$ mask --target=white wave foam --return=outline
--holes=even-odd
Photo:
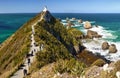
[[[108,30],[106,30],[101,26],[95,27],[97,26],[94,26],[90,29],[88,29],[96,32],[100,35],[102,35],[102,38],[105,39],[116,39],[117,37],[118,36],[111,34],[115,31]],[[82,31],[86,34],[87,33],[87,29],[84,29],[83,27]]]
[[[109,53],[109,51],[107,50],[102,50],[102,47],[101,46],[104,41],[105,40],[96,40],[98,41],[92,40],[93,41],[89,41],[85,43],[82,44],[86,47],[88,48],[86,49],[92,51],[92,53],[97,54],[99,54],[103,56],[107,59],[112,61],[116,61],[120,60],[120,42],[117,43],[113,42],[107,42],[110,44],[115,44],[118,51],[115,53]]]
[[[96,32],[100,35],[102,35],[102,39],[98,39],[94,38],[93,40],[85,42],[85,43],[82,44],[86,47],[87,47],[87,49],[91,51],[95,54],[99,54],[103,56],[107,59],[113,61],[115,61],[120,60],[120,42],[116,42],[106,41],[110,44],[115,44],[118,51],[116,52],[118,53],[109,53],[109,51],[107,50],[102,50],[101,46],[102,44],[105,40],[106,39],[115,39],[118,37],[112,34],[114,31],[106,30],[104,30],[106,29],[101,26],[95,27],[97,26],[92,26],[94,27],[88,30],[91,30]],[[83,29],[81,30],[85,33],[87,33],[87,29]]]

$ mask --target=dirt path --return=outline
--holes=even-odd
[[[20,69],[10,78],[23,78],[24,77],[23,70],[26,69],[28,73],[29,71],[29,67],[31,66],[31,62],[32,64],[35,58],[36,53],[39,51],[40,51],[40,47],[35,45],[34,35],[35,33],[34,26],[37,24],[33,24],[35,25],[32,25],[32,30],[31,41],[31,45],[29,53],[30,55],[33,51],[33,56],[32,54],[29,58],[30,58],[30,64],[28,66],[28,58],[26,58],[24,64],[23,68],[22,66],[21,69]]]

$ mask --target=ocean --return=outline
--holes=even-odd
[[[107,38],[110,40],[115,42],[119,42],[120,40],[120,33],[119,35],[120,29],[120,14],[89,14],[73,13],[53,13],[53,17],[54,16],[57,18],[66,19],[66,17],[71,18],[76,17],[74,18],[85,20],[92,21],[96,21],[97,25],[103,26],[102,27],[106,30],[108,30],[106,31],[110,33],[114,36],[111,38]],[[0,43],[1,43],[12,34],[26,22],[30,19],[36,15],[36,13],[18,13],[16,14],[0,14]]]
[[[0,43],[1,43],[5,40],[10,36],[23,25],[23,24],[36,15],[35,13],[16,13],[18,14],[12,13],[14,14],[0,14]]]
[[[54,17],[62,19],[66,19],[66,17],[71,18],[75,17],[73,18],[81,19],[85,21],[96,21],[96,24],[100,27],[97,29],[93,27],[93,30],[95,30],[99,31],[100,34],[103,35],[103,40],[99,42],[108,41],[111,45],[112,43],[116,44],[118,49],[120,49],[120,33],[119,35],[120,31],[120,14],[100,13],[101,14],[97,13],[92,13],[94,14],[90,13],[91,14],[87,13],[52,13]],[[38,13],[15,13],[11,14],[0,14],[0,43],[1,43],[5,40],[10,36],[17,30],[26,22],[37,14]],[[91,43],[87,44],[84,45],[90,48],[88,49],[94,52],[97,52],[102,51],[100,50],[96,50],[94,51],[92,48],[95,46],[90,46],[94,44],[92,41]],[[80,30],[84,32],[85,32],[85,29],[82,27],[78,28],[78,30]],[[108,53],[100,53],[107,56],[105,57],[107,58]],[[114,56],[117,58],[120,57],[120,53],[119,53],[117,52],[119,56],[118,57]],[[97,47],[97,48],[101,48],[99,47],[101,46]],[[115,60],[117,59],[113,59],[113,61]],[[118,50],[119,52],[120,52],[120,50]],[[115,57],[110,57],[113,58]]]

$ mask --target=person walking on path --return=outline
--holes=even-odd
[[[27,71],[24,67],[23,71],[24,77],[27,76]]]
[[[30,54],[26,54],[26,58],[29,58],[30,56]]]
[[[31,56],[33,56],[33,51],[31,51]]]
[[[28,58],[28,67],[30,64],[30,58]]]
[[[34,52],[36,52],[36,49],[34,49]]]
[[[40,49],[42,51],[44,46],[45,45],[41,44]]]

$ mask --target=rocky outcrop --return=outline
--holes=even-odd
[[[77,21],[80,23],[82,23],[83,22],[81,18],[80,20]]]
[[[70,21],[68,21],[67,24],[67,26],[71,27],[71,26],[75,25]]]
[[[67,23],[69,20],[68,16],[66,19]]]
[[[90,22],[88,21],[87,20],[84,24],[84,28],[87,29],[93,28],[92,27],[92,26]]]
[[[109,45],[108,42],[103,42],[102,45],[102,49],[105,50],[109,49],[109,53],[116,53],[117,51],[116,45],[114,44]]]
[[[109,48],[109,53],[116,53],[117,51],[116,45],[115,44],[111,44]]]
[[[102,36],[103,35],[99,35],[97,32],[89,30],[87,32],[87,37],[91,39],[96,38],[101,38]]]
[[[103,70],[99,67],[97,66],[94,66],[90,67],[90,68],[86,70],[85,74],[85,78],[99,78],[99,73],[103,72],[101,71]]]
[[[52,21],[53,17],[50,13],[51,12],[47,11],[43,14],[45,14],[43,17],[46,22],[48,22]]]
[[[47,7],[44,7],[43,11],[41,12],[41,16],[40,20],[45,20],[47,22],[51,22],[55,19],[47,9]]]
[[[80,52],[79,46],[74,46],[75,51],[78,53],[79,53],[79,50]]]
[[[85,78],[120,78],[116,76],[118,76],[118,73],[120,69],[120,59],[119,61],[113,62],[109,63],[111,64],[106,64],[102,67],[94,66],[89,67],[85,72]]]
[[[76,37],[77,40],[81,39],[85,39],[87,37],[85,35],[81,35]]]
[[[103,42],[102,45],[102,49],[105,50],[109,49],[109,45],[108,42]]]
[[[73,21],[77,20],[75,19],[77,18],[72,18]]]

